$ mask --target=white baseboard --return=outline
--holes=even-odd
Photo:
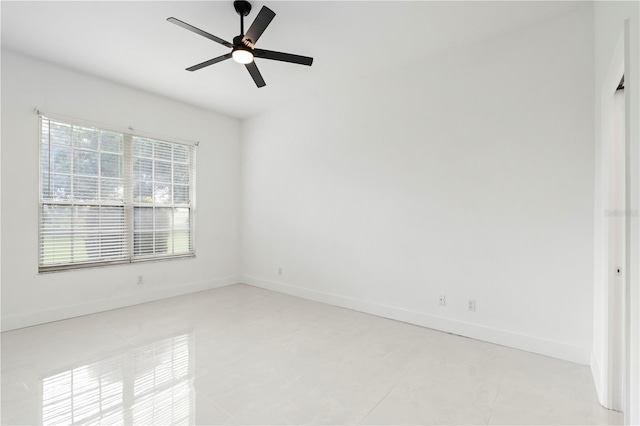
[[[100,312],[168,298],[200,291],[222,287],[238,283],[240,279],[236,276],[222,278],[170,287],[161,288],[154,291],[114,298],[100,300],[93,302],[54,308],[48,310],[2,318],[2,332],[31,326]]]
[[[260,279],[246,276],[242,276],[240,282],[254,286],[303,298],[333,305],[404,322],[476,339],[505,346],[540,354],[585,365],[589,365],[591,350],[563,343],[466,322],[446,318],[396,307],[325,292],[318,291]]]

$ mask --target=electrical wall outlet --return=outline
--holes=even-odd
[[[278,275],[282,275],[283,274],[283,270],[284,269],[280,268],[278,270]]]
[[[472,311],[475,312],[476,310],[476,303],[475,299],[469,299],[468,302],[468,311]]]
[[[439,298],[439,306],[446,306],[446,295],[440,295]]]
[[[137,275],[137,283],[138,285],[142,285],[144,282],[143,275]]]

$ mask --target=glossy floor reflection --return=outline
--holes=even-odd
[[[42,424],[47,425],[70,424],[191,424],[194,405],[192,386],[193,372],[191,365],[192,343],[191,334],[184,334],[141,347],[132,349],[104,359],[47,376],[42,379]]]
[[[139,425],[180,424],[622,424],[622,415],[605,409],[598,404],[589,369],[584,366],[401,323],[243,285],[236,285],[83,317],[2,333],[2,424],[134,424]]]

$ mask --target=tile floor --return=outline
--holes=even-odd
[[[598,404],[589,368],[575,364],[242,285],[236,285],[83,317],[2,333],[1,424],[26,424],[466,424],[622,424],[622,414],[606,410]]]

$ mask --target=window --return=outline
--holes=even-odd
[[[195,187],[195,147],[80,125],[72,124],[41,117],[40,176],[39,271],[44,271],[104,264],[194,255],[193,235]]]

